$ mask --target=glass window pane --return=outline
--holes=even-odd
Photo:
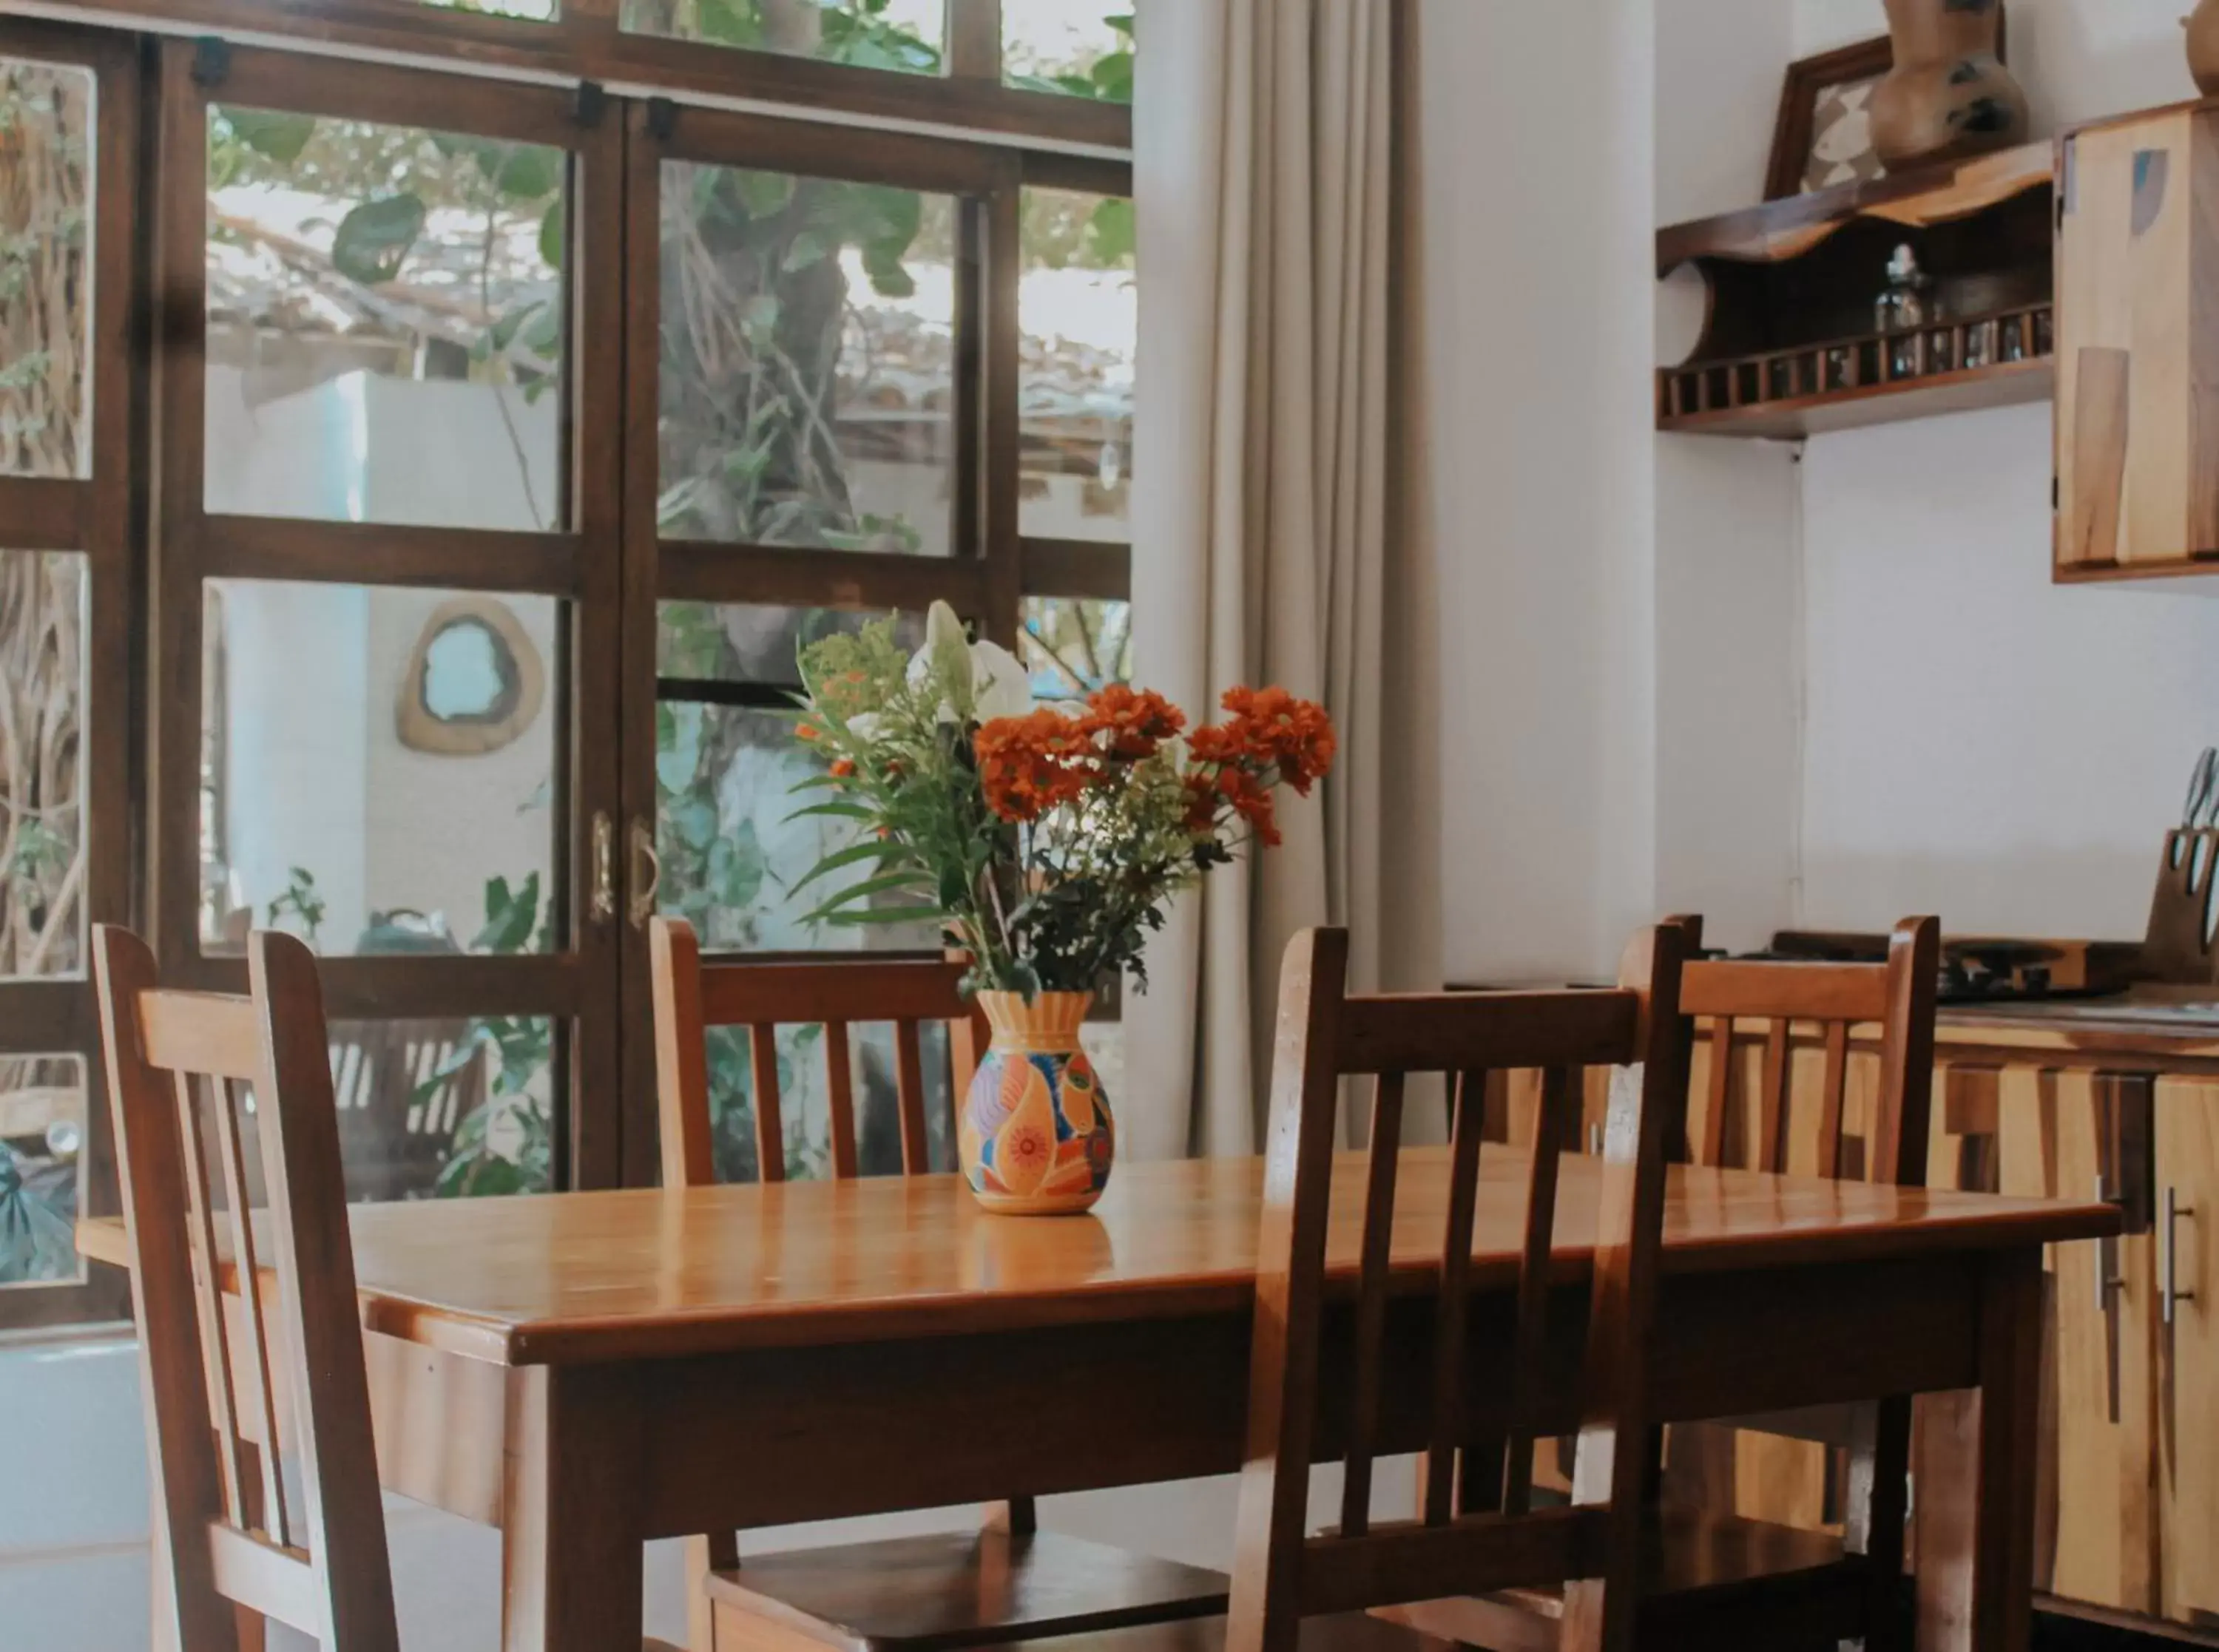
[[[553,1021],[531,1017],[491,1017],[469,1020],[333,1022],[328,1032],[348,1199],[354,1202],[439,1196],[478,1196],[552,1190],[553,1182]]]
[[[552,598],[274,581],[212,581],[204,630],[202,942],[209,953],[239,953],[252,927],[277,926],[306,935],[324,954],[524,953],[550,948],[559,937],[551,904],[556,717],[549,681],[563,606]]]
[[[75,479],[90,475],[92,189],[96,101],[94,76],[84,68],[0,58],[0,475]]]
[[[490,15],[530,21],[554,21],[560,14],[557,0],[420,0],[420,3],[448,9]]]
[[[1030,597],[1025,599],[1020,636],[1021,655],[1032,675],[1034,694],[1041,700],[1079,699],[1110,683],[1130,680],[1132,639],[1130,604],[1125,602],[1078,599]]]
[[[625,30],[822,59],[861,68],[935,75],[942,71],[947,0],[622,0],[619,22]]]
[[[668,161],[662,170],[659,524],[669,537],[941,556],[950,554],[954,487],[954,199],[886,187]]]
[[[1133,0],[1002,0],[1004,73],[1010,84],[1030,89],[1125,103],[1131,102],[1135,64]]]
[[[817,798],[792,795],[794,785],[821,769],[821,758],[793,734],[796,718],[780,708],[779,687],[797,680],[796,650],[805,640],[864,624],[872,616],[827,611],[665,602],[659,614],[658,676],[709,685],[750,685],[764,691],[749,704],[716,703],[713,688],[699,699],[668,698],[657,705],[656,762],[662,910],[692,922],[705,947],[717,950],[875,950],[937,947],[938,932],[929,924],[845,926],[805,921],[824,900],[870,874],[868,866],[851,867],[795,893],[795,887],[821,857],[853,842],[853,826],[839,820],[789,817]],[[898,634],[910,645],[922,643],[922,617],[899,616]]]
[[[0,1057],[0,1287],[77,1282],[82,1276],[71,1232],[78,1208],[87,1102],[85,1063],[77,1056]]]
[[[564,525],[559,423],[563,351],[563,212],[567,158],[563,150],[468,136],[223,105],[209,110],[205,506],[212,512],[432,526],[541,531]]]
[[[1028,537],[1128,542],[1134,378],[1138,335],[1136,263],[1132,202],[1125,199],[1034,187],[1022,192],[1020,300],[1022,457],[1020,529]]]
[[[82,973],[85,868],[83,804],[86,748],[84,725],[86,605],[85,560],[78,554],[0,552],[0,978]]]
[[[789,1178],[824,1179],[832,1174],[830,1103],[823,1027],[782,1027],[778,1034],[780,1115],[785,1138],[785,1168]],[[848,1028],[855,1101],[858,1173],[867,1176],[895,1174],[902,1171],[894,1033],[888,1024],[857,1024]],[[760,1164],[755,1141],[751,1053],[745,1030],[722,1027],[707,1034],[707,1063],[713,1149],[719,1182],[760,1180]],[[936,1168],[954,1168],[948,1041],[945,1026],[929,1022],[919,1029],[930,1162]]]

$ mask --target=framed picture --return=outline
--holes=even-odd
[[[1885,35],[1793,63],[1787,72],[1766,181],[1766,201],[1875,179],[1886,172],[1873,146],[1869,105],[1873,92],[1893,65],[1892,41]],[[2005,44],[1999,30],[1998,51]]]

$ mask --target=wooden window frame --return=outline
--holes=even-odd
[[[1016,289],[1018,154],[976,143],[645,101],[631,107],[627,131],[628,270],[625,567],[626,571],[624,818],[651,834],[656,817],[653,763],[656,708],[666,686],[656,674],[661,603],[920,611],[942,599],[1003,641],[1013,641],[1017,612]],[[660,217],[665,161],[761,170],[952,196],[956,207],[953,509],[949,556],[918,556],[668,538],[660,533]],[[627,1040],[624,1132],[627,1167],[656,1163],[653,1051],[645,1040]],[[650,1025],[645,932],[628,927],[622,979],[626,1026]]]
[[[1130,601],[1131,545],[1129,542],[1060,539],[1033,536],[1019,537],[1020,596]],[[1029,150],[1019,157],[1020,186],[1060,189],[1128,200],[1134,195],[1134,169],[1130,161]]]
[[[207,583],[220,579],[269,579],[382,587],[432,587],[554,598],[564,604],[550,715],[556,718],[553,873],[549,896],[560,949],[543,955],[332,958],[320,966],[333,1022],[530,1015],[556,1021],[556,1184],[608,1186],[621,1176],[615,1129],[591,1098],[613,1091],[618,1031],[612,1010],[587,989],[615,966],[615,928],[574,896],[594,886],[592,816],[613,813],[617,774],[618,445],[614,419],[579,419],[580,407],[616,406],[621,386],[620,118],[601,101],[538,85],[455,78],[416,68],[171,39],[160,44],[155,240],[163,326],[154,350],[159,485],[154,526],[151,935],[167,983],[226,992],[244,990],[245,960],[203,953],[199,926],[202,618]],[[204,509],[208,109],[222,102],[560,147],[569,156],[563,434],[564,529],[521,532],[213,514]]]
[[[1132,130],[1130,107],[1011,87],[1003,82],[1000,0],[948,0],[944,74],[934,76],[884,71],[624,31],[618,27],[618,0],[565,0],[556,20],[545,22],[442,9],[419,0],[319,0],[312,6],[273,7],[265,0],[69,0],[67,13],[115,27],[274,39],[301,51],[339,53],[368,49],[438,63],[462,59],[476,66],[682,94],[808,108],[873,121],[891,121],[1128,152]]]
[[[135,525],[144,506],[134,440],[134,382],[140,307],[139,168],[141,91],[138,52],[127,38],[34,20],[0,19],[0,56],[88,69],[95,78],[95,148],[92,195],[91,436],[89,475],[71,481],[0,476],[0,514],[6,552],[69,552],[84,557],[88,614],[85,633],[81,810],[85,847],[84,935],[76,976],[0,982],[0,1055],[75,1055],[84,1062],[86,1109],[79,1158],[80,1214],[102,1216],[117,1212],[113,1138],[91,968],[90,925],[133,918],[132,767],[134,728],[132,662],[135,630]],[[0,1328],[26,1328],[120,1319],[128,1313],[127,1281],[86,1264],[77,1284],[22,1285],[0,1290]]]
[[[557,1022],[558,1184],[588,1187],[652,1177],[652,1126],[613,1099],[648,1097],[644,961],[632,925],[588,915],[599,828],[653,820],[653,661],[659,600],[912,610],[944,598],[998,640],[1014,644],[1024,595],[1127,598],[1129,547],[1021,537],[1018,524],[1020,204],[1026,183],[1129,195],[1130,109],[1004,85],[998,0],[949,0],[947,74],[909,76],[622,33],[613,0],[572,0],[556,24],[434,9],[416,0],[320,0],[311,8],[270,8],[265,0],[77,0],[71,22],[0,20],[0,53],[92,67],[98,78],[93,479],[0,479],[10,549],[82,551],[91,587],[87,704],[88,920],[136,922],[155,945],[166,982],[225,991],[243,986],[243,960],[202,953],[199,927],[203,601],[208,580],[246,579],[544,595],[566,604],[556,686],[557,812],[552,897],[566,950],[528,957],[335,957],[320,969],[334,1022],[544,1015]],[[212,514],[204,510],[207,107],[220,102],[546,144],[570,155],[562,528],[512,532]],[[931,558],[657,539],[655,519],[656,168],[662,156],[878,182],[954,195],[959,202],[954,556]],[[84,1209],[114,1211],[112,1138],[89,978],[0,983],[0,1053],[81,1056],[89,1071]],[[121,1281],[101,1273],[84,1282],[0,1293],[0,1328],[111,1318],[124,1306]],[[664,102],[664,94],[755,102],[756,112]]]

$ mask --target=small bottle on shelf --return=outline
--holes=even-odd
[[[1925,293],[1931,283],[1920,269],[1914,250],[1907,244],[1898,246],[1887,266],[1887,282],[1875,304],[1876,329],[1881,335],[1886,376],[1891,381],[1917,376],[1921,370],[1918,333],[1929,320]]]

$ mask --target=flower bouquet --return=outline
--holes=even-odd
[[[811,643],[800,655],[805,703],[799,733],[827,757],[827,770],[801,785],[823,795],[797,814],[855,822],[858,840],[822,859],[796,889],[848,872],[856,879],[825,897],[807,920],[839,925],[932,922],[971,964],[967,979],[994,1033],[959,1114],[959,1152],[969,1185],[988,1208],[1025,1214],[1085,1210],[1099,1196],[1110,1170],[1115,1129],[1097,1079],[1078,1046],[1078,1032],[1099,983],[1126,971],[1145,989],[1141,949],[1175,894],[1233,858],[1245,842],[1277,844],[1274,790],[1283,783],[1305,797],[1333,763],[1336,735],[1322,708],[1275,688],[1228,692],[1224,722],[1189,730],[1184,713],[1157,693],[1112,684],[1072,707],[1035,706],[1024,668],[998,644],[970,642],[951,609],[934,604],[921,650],[906,653],[888,621]]]

